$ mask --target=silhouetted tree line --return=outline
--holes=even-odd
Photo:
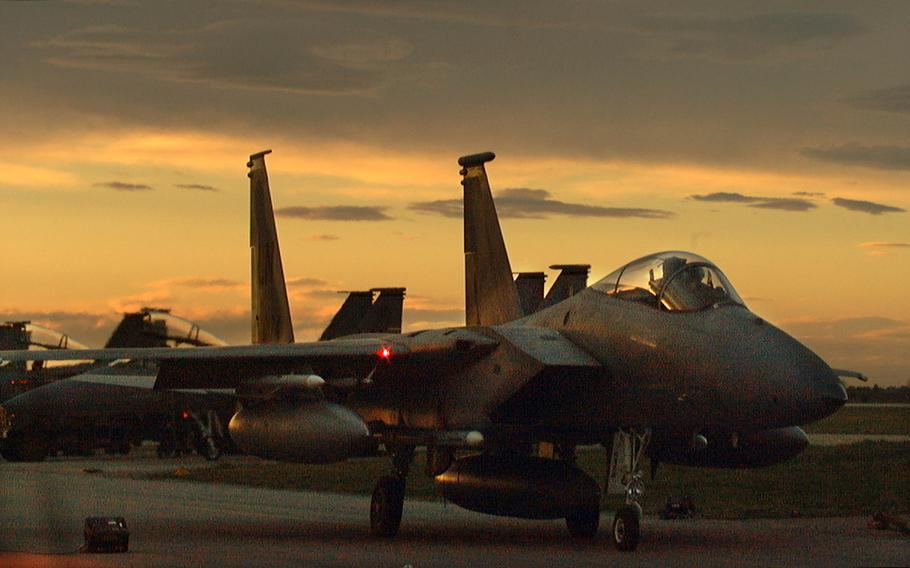
[[[877,385],[870,386],[847,386],[846,389],[848,394],[849,402],[860,403],[910,403],[910,386],[896,387],[887,387],[883,388]]]

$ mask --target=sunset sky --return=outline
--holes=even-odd
[[[590,263],[592,283],[631,259],[664,249],[692,250],[718,263],[753,310],[804,341],[834,366],[864,371],[880,385],[910,384],[910,3],[837,1],[567,2],[269,1],[221,2],[77,0],[66,2],[0,2],[0,149],[5,157],[0,182],[0,207],[5,221],[0,319],[33,319],[95,347],[102,344],[123,311],[145,306],[168,307],[235,344],[249,342],[248,154],[271,147],[268,166],[298,340],[315,339],[344,298],[336,291],[406,285],[405,328],[464,324],[463,265],[458,156],[492,149],[499,156],[488,167],[513,268],[530,272],[558,263]]]

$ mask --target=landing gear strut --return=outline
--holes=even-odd
[[[370,531],[373,536],[388,538],[394,537],[398,532],[402,516],[406,477],[414,454],[414,448],[409,446],[400,448],[393,453],[393,474],[381,477],[373,491],[370,510]]]
[[[625,502],[617,511],[614,517],[611,533],[614,545],[619,551],[631,551],[636,549],[639,541],[642,510],[638,501],[644,490],[643,475],[641,464],[651,438],[650,430],[637,431],[631,428],[628,432],[620,431],[615,434],[611,454],[608,475],[608,493],[619,493],[625,495]]]

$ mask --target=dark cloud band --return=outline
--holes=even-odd
[[[714,193],[701,195],[691,195],[690,198],[696,201],[718,203],[731,203],[744,204],[750,207],[765,209],[770,209],[797,212],[804,212],[817,208],[816,204],[801,198],[777,198],[769,197],[751,196],[733,192],[718,192]]]
[[[910,146],[882,145],[869,146],[856,143],[834,146],[805,148],[800,152],[804,156],[815,160],[849,166],[859,166],[887,170],[910,170]]]
[[[642,208],[627,208],[607,207],[565,202],[553,199],[548,191],[540,189],[513,188],[503,190],[497,193],[495,201],[498,214],[502,218],[544,219],[554,215],[577,217],[643,218],[648,219],[667,219],[676,216],[672,212],[663,210]],[[462,199],[451,199],[422,202],[415,202],[408,205],[408,209],[419,212],[439,215],[451,218],[461,218],[463,214]]]
[[[834,198],[831,202],[835,205],[853,211],[866,213],[874,215],[879,215],[885,213],[895,213],[906,212],[901,208],[886,205],[864,200],[857,200],[842,198]]]
[[[341,221],[386,221],[394,219],[384,212],[388,208],[377,206],[330,206],[314,207],[292,206],[277,209],[274,213],[278,216],[290,218],[314,220]]]
[[[93,184],[96,187],[103,187],[120,191],[146,191],[154,189],[152,186],[145,184],[133,183],[117,181],[111,181],[107,182],[101,182]]]

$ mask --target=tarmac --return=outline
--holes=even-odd
[[[381,566],[396,567],[453,566],[586,566],[632,565],[815,566],[910,565],[910,536],[867,528],[868,517],[732,521],[694,519],[671,521],[645,517],[638,551],[623,554],[614,549],[607,535],[612,516],[603,514],[599,536],[589,541],[571,540],[562,521],[526,521],[493,517],[466,511],[439,501],[406,501],[401,531],[394,540],[375,539],[368,536],[369,497],[274,490],[186,482],[138,480],[106,474],[174,469],[182,464],[197,467],[206,463],[199,457],[158,460],[150,455],[124,458],[59,459],[37,464],[0,463],[0,566]],[[131,530],[130,552],[123,554],[79,554],[85,516],[116,515],[125,517]]]

